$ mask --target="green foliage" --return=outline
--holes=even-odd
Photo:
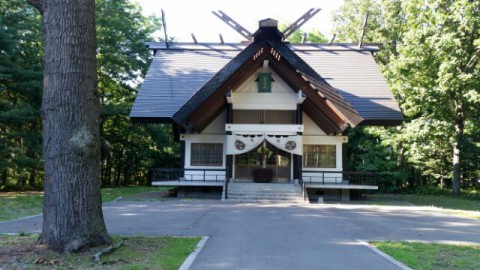
[[[14,185],[21,188],[28,182],[31,188],[36,185],[35,181],[39,179],[42,164],[41,159],[41,121],[39,116],[42,93],[43,63],[43,54],[42,31],[40,21],[40,17],[32,7],[26,5],[25,1],[18,0],[0,1],[0,107],[0,188]],[[13,177],[15,182],[7,182],[9,177]]]
[[[358,43],[360,38],[366,13],[369,12],[369,18],[363,42],[378,42],[378,32],[377,30],[381,28],[381,7],[378,0],[346,0],[342,6],[335,12],[333,17],[334,25],[334,32],[336,35],[336,41],[343,42]]]
[[[382,43],[383,47],[375,56],[397,99],[406,118],[405,123],[399,128],[386,129],[382,133],[372,137],[375,128],[355,130],[349,144],[354,146],[349,157],[354,160],[351,169],[365,169],[374,171],[380,168],[392,170],[401,173],[404,180],[397,183],[402,186],[435,185],[451,185],[454,175],[453,170],[453,147],[460,148],[460,167],[462,171],[463,186],[478,185],[477,180],[480,175],[479,169],[480,95],[480,19],[478,15],[480,3],[476,1],[445,1],[439,0],[426,2],[418,0],[401,1],[397,0],[347,0],[334,17],[336,27],[334,31],[340,41],[358,41],[365,12],[369,10],[369,22],[364,41]],[[385,152],[393,155],[389,159],[374,160],[385,156]]]
[[[314,29],[313,31],[309,32],[305,32],[300,29],[297,29],[293,34],[288,37],[288,41],[295,44],[303,43],[302,42],[306,34],[306,38],[305,42],[308,43],[325,43],[328,41],[324,34],[322,33],[318,30]],[[289,24],[280,24],[278,28],[282,31],[287,28]]]
[[[98,92],[101,104],[101,132],[103,140],[102,155],[102,181],[104,185],[127,185],[131,183],[146,184],[150,166],[165,167],[175,166],[178,161],[179,146],[173,142],[171,127],[164,125],[145,126],[132,124],[128,116],[139,86],[151,60],[151,54],[146,48],[143,42],[154,40],[152,34],[160,28],[159,18],[143,16],[139,5],[127,0],[96,0]],[[0,1],[0,164],[0,190],[42,187],[43,179],[41,148],[41,124],[40,111],[42,95],[43,65],[43,41],[41,23],[41,15],[24,0]]]
[[[292,43],[302,43],[305,34],[306,36],[306,43],[317,43],[315,44],[322,43],[326,43],[327,41],[326,37],[318,30],[314,30],[310,32],[304,32],[300,29],[296,31],[287,39]]]
[[[97,10],[98,60],[99,91],[101,103],[101,133],[109,149],[104,149],[102,157],[102,184],[107,185],[115,185],[146,184],[148,180],[148,171],[152,166],[161,167],[168,167],[175,166],[178,159],[178,146],[173,141],[171,127],[164,125],[154,125],[150,126],[132,125],[128,115],[136,95],[138,87],[147,70],[152,57],[143,42],[153,40],[152,35],[158,29],[159,19],[155,17],[144,17],[139,6],[127,0],[98,0],[96,5]]]

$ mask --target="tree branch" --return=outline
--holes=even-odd
[[[43,14],[44,10],[44,0],[27,0],[27,2],[38,10],[39,10],[40,14],[44,15]]]
[[[476,65],[477,64],[480,57],[480,46],[477,46],[477,47],[474,52],[472,56],[466,66],[465,70],[466,72],[470,72]]]
[[[101,255],[110,253],[118,249],[124,245],[123,240],[122,240],[116,245],[112,245],[92,255],[92,259],[95,263],[100,264],[101,264],[101,258],[100,260]]]

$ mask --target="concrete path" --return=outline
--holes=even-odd
[[[469,219],[447,215],[433,208],[417,207],[364,206],[344,205],[258,205],[238,204],[215,201],[179,201],[174,200],[162,202],[114,202],[104,206],[104,212],[108,230],[111,234],[132,235],[142,233],[146,235],[211,236],[190,269],[370,269],[399,269],[395,265],[375,253],[360,243],[359,240],[410,240],[452,242],[471,242],[480,243],[480,220]],[[40,231],[42,216],[0,223],[0,233]]]

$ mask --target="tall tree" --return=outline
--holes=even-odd
[[[424,124],[428,125],[434,122],[445,127],[444,138],[448,138],[452,176],[452,190],[454,194],[460,194],[461,167],[461,160],[464,152],[465,130],[465,125],[477,117],[475,108],[478,108],[480,88],[480,71],[479,67],[480,53],[480,2],[464,0],[458,1],[439,0],[430,2],[426,5],[423,1],[411,0],[405,4],[405,15],[406,31],[404,35],[404,44],[399,49],[399,57],[392,65],[395,85],[401,86],[405,97],[404,106],[406,114],[416,114],[422,116],[425,120]]]
[[[336,19],[340,26],[338,33],[346,33],[343,38],[351,37],[347,30],[360,24],[356,15],[359,7],[369,10],[374,14],[373,23],[374,28],[367,32],[367,41],[380,42],[385,45],[376,57],[382,65],[382,69],[399,101],[407,120],[399,131],[390,135],[390,141],[400,146],[392,148],[398,150],[398,159],[411,164],[424,175],[443,183],[445,179],[452,179],[452,190],[455,195],[460,193],[460,182],[462,174],[462,167],[477,171],[471,162],[478,164],[478,144],[473,142],[478,130],[478,119],[480,79],[480,30],[479,1],[463,0],[459,1],[439,0],[426,1],[416,0],[401,1],[395,0],[349,0],[337,15]]]
[[[27,0],[38,9],[42,15],[45,43],[44,87],[42,105],[44,176],[44,193],[43,228],[40,242],[54,249],[69,252],[106,243],[112,241],[107,233],[101,206],[100,183],[100,169],[99,103],[96,82],[96,41],[95,18],[95,0]]]
[[[42,31],[38,12],[22,0],[14,0],[10,1],[0,0],[0,189],[24,188],[26,186],[34,187],[41,171],[41,136],[40,132],[41,122],[39,111],[41,102],[42,90],[43,64],[42,66],[43,52],[42,35]]]
[[[97,71],[99,78],[98,86],[101,103],[101,135],[110,146],[111,152],[103,151],[102,160],[102,183],[106,186],[128,185],[136,183],[147,184],[148,172],[152,166],[163,167],[173,167],[175,162],[179,160],[177,156],[178,151],[175,143],[169,140],[170,136],[166,126],[153,126],[133,125],[129,117],[129,113],[134,100],[138,87],[148,68],[152,55],[145,46],[145,41],[154,41],[152,34],[162,26],[157,18],[143,16],[139,5],[128,0],[96,0],[97,19],[98,65]]]
[[[146,126],[132,124],[128,115],[142,78],[145,74],[151,59],[152,55],[144,45],[144,41],[156,41],[152,34],[161,28],[158,18],[143,16],[139,4],[126,0],[96,0],[97,59],[98,93],[101,103],[100,121],[102,142],[101,178],[104,185],[146,184],[150,167],[174,167],[179,160],[179,148],[168,131],[169,127],[165,125]],[[40,188],[43,184],[43,168],[41,150],[41,122],[40,111],[42,95],[43,73],[43,38],[40,14],[24,0],[0,0],[0,190],[11,189]]]

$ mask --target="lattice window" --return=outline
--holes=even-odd
[[[223,166],[223,144],[211,143],[191,143],[191,166]]]
[[[271,110],[234,110],[233,115],[233,123],[238,124],[295,124],[296,118],[296,111],[292,111],[288,110],[289,111]]]
[[[303,154],[303,167],[308,168],[336,168],[336,145],[304,145]]]

